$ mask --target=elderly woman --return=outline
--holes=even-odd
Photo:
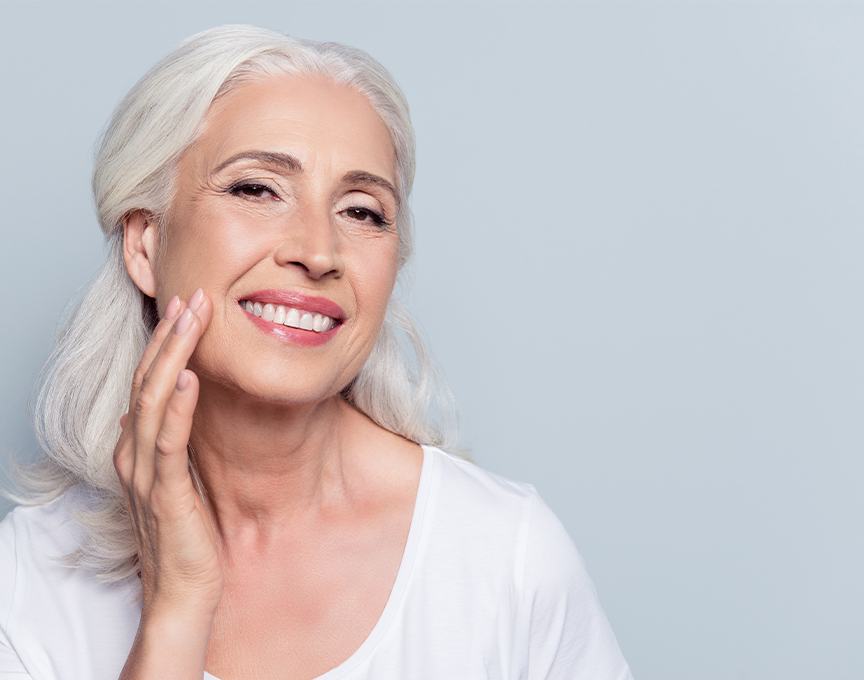
[[[454,445],[451,427],[432,418],[432,406],[448,403],[411,321],[391,295],[413,243],[408,199],[414,174],[414,139],[406,101],[387,71],[364,52],[338,44],[298,39],[250,26],[224,26],[192,36],[149,71],[120,104],[103,135],[92,186],[110,252],[105,267],[64,327],[36,403],[36,428],[45,456],[18,474],[27,491],[13,496],[20,504],[0,524],[0,678],[59,680],[219,678],[225,680],[281,678],[439,680],[494,678],[622,680],[631,676],[575,546],[558,518],[529,483],[516,482],[482,469]],[[419,369],[404,352],[412,343]]]

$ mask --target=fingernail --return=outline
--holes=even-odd
[[[189,302],[189,308],[196,311],[202,302],[204,297],[203,289],[199,287],[194,293]]]
[[[174,328],[174,332],[177,334],[182,334],[189,328],[192,322],[193,314],[191,309],[187,308],[176,322]]]
[[[180,300],[178,296],[174,295],[169,302],[166,308],[165,315],[165,319],[173,320],[179,311],[180,309]]]
[[[190,378],[188,374],[187,374],[185,370],[181,370],[177,377],[176,384],[176,390],[181,391],[189,384]]]

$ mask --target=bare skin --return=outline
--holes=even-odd
[[[422,458],[420,446],[382,428],[345,402],[339,393],[359,371],[374,345],[397,274],[397,225],[376,225],[371,211],[393,223],[397,201],[386,189],[342,180],[347,171],[364,170],[395,184],[395,154],[385,126],[362,94],[319,77],[280,76],[245,85],[216,101],[207,115],[204,133],[181,158],[175,199],[170,211],[167,252],[157,258],[158,224],[141,211],[130,214],[124,224],[126,266],[141,291],[156,299],[162,320],[137,370],[123,432],[115,452],[115,468],[129,495],[141,550],[145,603],[138,637],[121,678],[154,677],[162,672],[152,652],[156,644],[174,645],[187,661],[170,666],[171,677],[200,677],[204,668],[220,678],[313,678],[340,664],[359,647],[381,615],[401,561],[416,496]],[[288,289],[331,298],[346,312],[344,323],[330,342],[311,348],[277,340],[251,323],[237,302],[243,295],[264,288]],[[292,154],[303,164],[299,173],[257,160],[243,160],[216,171],[227,158],[247,149]],[[197,500],[187,469],[186,442],[192,444],[210,502],[206,507]],[[197,287],[203,288],[185,334],[172,332]],[[189,383],[180,391],[175,386],[180,373]]]

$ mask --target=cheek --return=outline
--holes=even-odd
[[[365,289],[374,290],[392,287],[397,268],[397,243],[395,233],[386,235],[379,235],[374,238],[347,238],[345,243],[344,252],[345,265],[355,281],[362,282]]]
[[[249,216],[218,215],[211,212],[197,214],[194,220],[189,222],[182,236],[177,239],[176,258],[187,272],[194,273],[198,280],[195,286],[209,284],[213,289],[212,294],[217,295],[230,285],[232,276],[239,276],[261,258],[262,246],[261,238],[255,239],[254,235],[263,233],[260,227],[256,229]]]
[[[242,260],[260,247],[256,242],[256,235],[260,236],[266,233],[266,225],[261,224],[261,219],[239,212],[225,209],[223,210],[211,210],[197,216],[194,226],[190,231],[200,253],[199,257],[206,257],[215,262],[229,258],[233,260]]]
[[[368,316],[373,316],[378,319],[383,318],[392,292],[395,279],[395,266],[390,266],[386,263],[381,263],[377,266],[368,266],[359,274],[355,278],[355,288],[359,310]]]
[[[231,299],[223,295],[220,300],[218,296],[214,296],[214,308],[210,323],[196,346],[190,361],[190,367],[211,380],[228,384],[236,381],[237,373],[247,370],[248,364],[246,358],[249,354],[243,350],[243,338],[248,338],[248,330],[243,327],[244,320],[239,313],[239,307],[235,310]]]

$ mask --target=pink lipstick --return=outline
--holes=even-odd
[[[317,346],[328,342],[338,331],[346,316],[341,306],[326,298],[306,295],[295,291],[268,289],[244,295],[237,302],[245,315],[262,331],[282,341],[305,346]],[[331,317],[336,323],[332,328],[319,332],[289,326],[260,318],[245,308],[246,301],[260,304],[263,308],[264,304],[281,305],[294,308],[302,312],[316,313]]]

